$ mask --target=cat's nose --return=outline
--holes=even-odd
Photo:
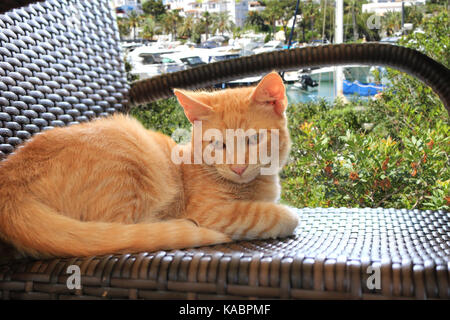
[[[231,168],[232,171],[239,175],[242,175],[244,171],[245,171],[248,166],[249,165],[232,165]]]

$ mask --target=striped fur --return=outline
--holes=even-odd
[[[252,165],[238,178],[228,165],[176,164],[169,160],[175,143],[172,139],[162,134],[147,130],[137,121],[123,114],[115,116],[65,128],[57,128],[35,136],[6,160],[0,163],[0,238],[14,246],[19,252],[36,257],[67,256],[85,256],[127,252],[151,251],[163,249],[174,249],[228,242],[237,239],[281,237],[291,234],[297,224],[297,217],[283,206],[276,204],[280,193],[278,175],[265,176],[257,174],[261,164]],[[290,142],[283,110],[286,106],[283,85],[277,74],[270,74],[255,88],[231,89],[213,92],[192,92],[178,91],[179,101],[189,117],[194,114],[204,117],[204,126],[221,130],[232,128],[277,128],[280,133],[280,168],[288,156]],[[191,106],[192,101],[209,108],[206,113]],[[278,86],[284,95],[274,97]]]

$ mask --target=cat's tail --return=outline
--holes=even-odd
[[[198,227],[191,221],[180,219],[151,223],[127,224],[100,222],[84,222],[67,217],[57,213],[47,206],[39,202],[31,200],[26,202],[16,203],[14,208],[6,202],[0,205],[0,236],[24,253],[35,257],[70,256],[87,256],[117,253],[150,251],[176,249],[222,243],[232,241],[229,237],[222,233],[209,229]]]

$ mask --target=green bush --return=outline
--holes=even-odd
[[[143,124],[146,128],[158,131],[170,136],[178,128],[190,129],[190,124],[184,114],[183,110],[175,98],[168,99],[159,101],[136,108],[131,109],[130,113]]]
[[[327,103],[321,103],[291,106],[288,111],[289,124],[293,145],[290,161],[282,172],[283,184],[282,199],[288,203],[297,207],[383,207],[433,209],[448,209],[448,197],[450,189],[450,173],[448,165],[450,140],[448,123],[436,119],[433,128],[420,115],[413,115],[394,105],[380,101],[364,107],[359,107],[337,104],[331,109]],[[392,116],[380,121],[381,115],[387,113]],[[375,126],[370,130],[369,119]],[[390,114],[396,107],[398,114]]]
[[[428,87],[409,76],[394,70],[388,70],[388,77],[392,85],[378,99],[365,102],[344,104],[338,101],[333,104],[322,101],[314,103],[290,105],[287,112],[293,145],[290,160],[281,173],[282,181],[282,202],[298,207],[376,207],[417,209],[450,210],[450,143],[449,116],[439,99]],[[401,44],[419,49],[449,67],[449,25],[447,12],[426,20],[424,26],[425,35],[416,34],[407,37]],[[133,109],[131,113],[147,126],[169,135],[177,128],[191,127],[174,98],[146,105],[143,109]]]
[[[395,70],[388,69],[388,75],[391,85],[377,100],[370,100],[360,106],[356,103],[346,104],[336,103],[333,107],[324,102],[293,106],[288,109],[289,125],[293,141],[292,160],[283,171],[283,188],[282,199],[288,203],[298,207],[381,207],[431,209],[441,209],[448,210],[450,206],[450,178],[449,157],[450,149],[449,126],[449,115],[435,93],[431,89],[412,77]],[[420,50],[448,67],[450,63],[448,47],[450,48],[448,14],[444,12],[426,21],[423,26],[425,34],[415,34],[407,37],[399,44]]]

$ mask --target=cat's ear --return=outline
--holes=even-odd
[[[201,102],[189,96],[188,93],[174,88],[174,92],[180,104],[183,108],[186,116],[191,123],[197,120],[205,120],[213,112],[212,108]]]
[[[262,79],[254,90],[251,97],[252,100],[258,103],[267,103],[273,105],[275,112],[281,116],[286,108],[288,103],[282,78],[275,72],[271,72]]]

